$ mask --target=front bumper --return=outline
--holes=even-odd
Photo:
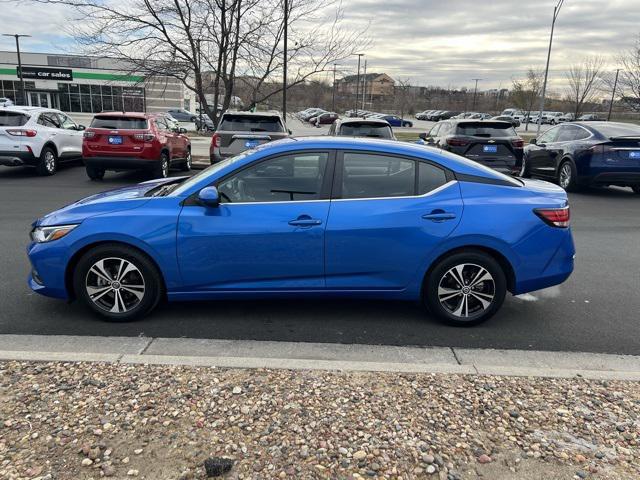
[[[21,151],[0,151],[0,165],[9,166],[36,166],[40,160],[31,152]]]
[[[157,166],[158,161],[153,159],[147,159],[136,157],[118,157],[96,156],[94,157],[84,157],[84,162],[86,166],[90,166],[96,168],[108,170],[130,170],[151,169]]]
[[[69,250],[64,238],[50,243],[39,243],[31,242],[27,248],[27,252],[32,268],[28,278],[28,285],[35,292],[47,296],[60,299],[69,299],[69,292],[67,292],[65,277],[66,267],[69,261],[68,254]]]

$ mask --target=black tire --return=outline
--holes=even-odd
[[[192,168],[192,164],[191,149],[187,149],[187,157],[184,162],[182,162],[181,166],[181,170],[184,171],[190,171]]]
[[[125,322],[135,320],[147,314],[157,305],[164,295],[163,281],[159,270],[149,258],[138,250],[129,246],[115,243],[99,245],[83,255],[76,266],[73,279],[74,292],[77,298],[90,309],[99,314],[107,321],[116,322]],[[111,285],[103,276],[96,274],[95,265],[102,260],[102,272],[109,275]],[[119,263],[119,259],[132,265],[136,269],[127,271],[128,265]],[[92,299],[88,290],[92,285],[96,288]],[[121,312],[109,311],[110,304],[113,309],[117,305]],[[119,275],[119,270],[127,272],[120,277],[113,279]],[[129,289],[135,285],[143,285],[142,291],[138,287]]]
[[[42,150],[40,156],[38,164],[36,168],[38,175],[45,176],[50,176],[55,174],[57,170],[58,164],[58,159],[56,151],[52,147],[46,146]]]
[[[631,187],[634,193],[639,194],[640,194],[640,185],[635,185]]]
[[[522,163],[520,172],[519,176],[522,178],[531,178],[531,174],[526,159],[526,155],[523,154]]]
[[[455,253],[443,259],[428,273],[423,290],[423,301],[430,312],[446,323],[456,326],[472,326],[484,322],[493,316],[503,304],[507,289],[505,274],[499,263],[491,256],[481,251],[471,250],[467,252]],[[462,277],[463,286],[449,272],[459,273],[455,267],[463,266]],[[477,281],[476,288],[472,288],[472,283],[476,278],[477,274],[483,281]],[[482,271],[488,273],[491,277],[486,277]],[[453,293],[459,289],[458,295]],[[441,287],[452,292],[446,292]]]
[[[101,180],[103,179],[105,174],[105,170],[103,169],[92,166],[86,166],[86,172],[88,177],[92,180]]]
[[[170,160],[169,156],[167,152],[162,152],[161,156],[153,170],[152,173],[153,178],[167,178],[169,174],[170,166]]]
[[[573,162],[570,159],[566,159],[561,162],[557,172],[556,179],[557,184],[561,186],[565,191],[570,192],[574,192],[578,190],[577,179],[577,175],[576,168]]]

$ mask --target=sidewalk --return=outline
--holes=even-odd
[[[637,378],[638,358],[625,356],[432,348],[177,339],[2,335],[0,343],[0,409],[0,478],[83,479],[95,478],[205,479],[204,461],[212,457],[232,459],[233,465],[224,479],[302,478],[372,478],[460,480],[483,478],[490,480],[579,479],[640,479],[640,383],[617,380],[594,380],[574,376]],[[521,376],[487,375],[498,370]]]

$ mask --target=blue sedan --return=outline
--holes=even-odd
[[[377,118],[387,121],[392,127],[413,127],[413,122],[404,119],[396,115],[378,115]]]
[[[519,294],[563,283],[573,271],[574,246],[569,225],[569,208],[565,191],[547,182],[515,179],[450,153],[394,141],[335,137],[315,137],[306,139],[289,139],[267,144],[214,165],[189,178],[160,179],[91,196],[42,217],[34,223],[28,253],[33,268],[28,281],[33,291],[60,299],[77,300],[110,321],[127,321],[149,313],[163,298],[171,301],[246,298],[351,297],[421,301],[435,316],[454,324],[473,325],[491,317],[501,307],[507,291]]]

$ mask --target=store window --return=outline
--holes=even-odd
[[[140,87],[125,87],[106,85],[83,84],[71,83],[59,83],[57,86],[60,105],[61,110],[70,112],[97,113],[104,111],[135,111],[139,112],[144,111],[144,89]]]

